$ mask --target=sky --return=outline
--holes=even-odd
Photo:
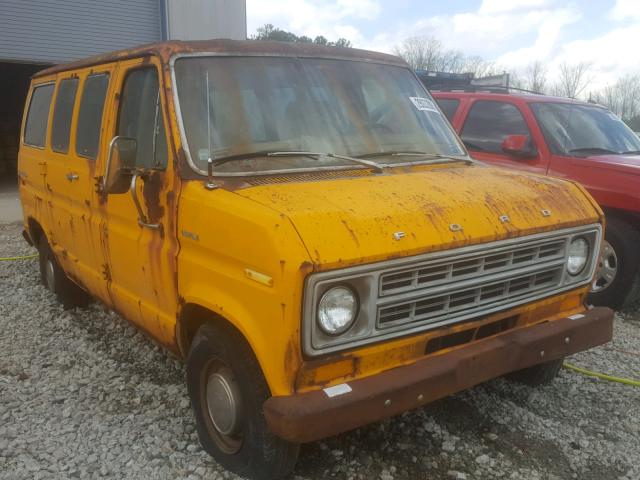
[[[478,55],[509,70],[521,71],[531,62],[538,60],[548,63],[548,75],[552,81],[559,64],[564,62],[573,63],[584,61],[592,63],[590,89],[597,89],[613,83],[622,75],[640,73],[640,0],[386,0],[247,0],[248,34],[254,34],[257,28],[267,23],[298,34],[312,37],[323,35],[332,41],[342,36],[351,41],[354,47],[391,53],[407,37],[424,35],[438,38],[446,47],[457,49],[469,55]]]

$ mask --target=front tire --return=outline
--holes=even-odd
[[[628,305],[638,298],[640,291],[640,233],[633,227],[627,223],[615,217],[609,217],[607,221],[605,237],[597,271],[588,299],[589,303],[598,306],[607,306],[614,309],[619,309]]]
[[[187,384],[196,421],[198,434],[203,448],[222,466],[236,474],[257,480],[280,478],[292,472],[299,452],[299,445],[290,443],[275,436],[269,431],[263,414],[262,405],[271,395],[259,365],[250,347],[238,332],[229,328],[205,324],[197,332],[191,346],[187,362]]]
[[[62,304],[65,309],[70,309],[76,307],[85,307],[91,303],[92,299],[90,295],[69,279],[58,263],[44,234],[41,235],[38,247],[40,273],[41,281],[46,288],[56,295],[57,299]]]

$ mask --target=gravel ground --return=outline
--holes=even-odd
[[[188,479],[238,478],[220,468],[199,446],[185,386],[183,366],[122,319],[96,305],[84,310],[64,311],[51,294],[39,285],[36,260],[0,263],[0,431],[0,479],[79,478]],[[505,479],[640,479],[640,388],[605,382],[564,370],[552,385],[535,389],[498,379],[415,412],[303,447],[294,479]],[[640,313],[637,309],[616,317],[614,343],[571,358],[577,365],[620,376],[640,378]],[[33,252],[21,238],[19,225],[0,225],[0,257]]]

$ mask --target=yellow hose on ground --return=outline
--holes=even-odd
[[[613,382],[621,383],[627,385],[633,386],[640,387],[640,381],[636,380],[629,379],[617,377],[592,371],[578,367],[568,362],[564,362],[563,367],[575,371],[582,374],[594,377]]]
[[[12,257],[8,257],[0,258],[0,261],[8,261],[21,260],[30,259],[38,257],[38,254],[34,254],[32,255],[18,256]]]

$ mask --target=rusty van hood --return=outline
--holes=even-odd
[[[418,168],[402,171],[392,170],[385,174],[317,181],[275,183],[236,190],[238,194],[267,206],[287,216],[292,221],[317,268],[323,270],[493,241],[599,221],[600,212],[595,203],[581,188],[572,183],[547,177],[485,166],[440,165],[436,167]]]

